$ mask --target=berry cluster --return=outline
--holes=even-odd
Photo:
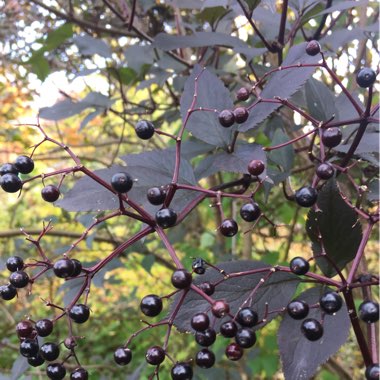
[[[22,155],[17,157],[14,163],[7,163],[3,164],[0,168],[0,186],[5,192],[12,193],[18,192],[22,187],[23,183],[18,174],[28,174],[32,172],[34,168],[34,162],[30,157]]]

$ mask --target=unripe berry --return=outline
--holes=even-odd
[[[314,56],[320,53],[321,50],[320,45],[317,40],[313,40],[309,41],[306,47],[306,53],[311,56]]]

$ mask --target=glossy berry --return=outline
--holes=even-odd
[[[318,193],[316,189],[312,187],[308,186],[306,186],[299,189],[295,192],[295,200],[299,206],[304,207],[309,207],[313,206],[316,202],[317,201]]]
[[[171,282],[174,287],[178,289],[183,289],[188,288],[191,284],[192,280],[192,276],[190,272],[189,272],[185,269],[179,269],[175,271],[174,271],[171,277]]]
[[[196,356],[195,361],[198,366],[205,369],[210,368],[214,365],[215,361],[215,354],[211,351],[206,348],[201,350],[196,354]]]
[[[360,319],[367,323],[373,323],[378,321],[379,319],[379,305],[377,302],[369,301],[365,301],[359,305],[359,315]]]
[[[153,123],[147,120],[139,120],[136,125],[135,127],[135,131],[137,135],[140,139],[147,140],[151,138],[154,134],[155,131]]]
[[[255,311],[248,307],[244,308],[242,308],[237,314],[236,321],[242,326],[248,327],[252,327],[257,324],[258,320],[258,315]]]
[[[230,218],[228,219],[224,219],[221,224],[220,227],[220,231],[223,236],[230,237],[235,236],[238,231],[238,226],[235,220]]]
[[[235,340],[238,345],[243,348],[249,348],[253,346],[256,342],[256,335],[254,331],[252,329],[243,327],[245,328],[240,328],[237,332],[235,336]]]
[[[215,342],[216,338],[216,333],[214,329],[210,328],[209,328],[204,331],[200,331],[196,332],[195,336],[195,340],[198,344],[202,346],[207,347],[211,345]]]
[[[77,345],[76,340],[74,337],[67,337],[63,342],[65,347],[70,350],[74,349],[76,346]]]
[[[67,278],[72,276],[74,272],[75,268],[75,265],[71,259],[67,258],[63,258],[56,261],[53,266],[53,270],[55,275],[60,278]]]
[[[162,205],[165,200],[166,196],[166,192],[164,188],[158,187],[153,187],[147,190],[147,198],[149,202],[153,205]]]
[[[75,322],[79,324],[85,323],[89,318],[90,312],[89,307],[83,304],[76,304],[70,309],[69,313],[69,317]]]
[[[236,123],[240,124],[243,123],[248,119],[249,115],[249,114],[248,110],[244,107],[237,107],[233,112]]]
[[[57,344],[50,342],[46,343],[44,343],[40,348],[40,354],[45,360],[49,361],[53,361],[57,359],[59,355],[60,352],[59,347]]]
[[[219,113],[218,118],[219,122],[223,127],[227,128],[231,127],[234,123],[235,122],[235,118],[234,113],[230,110],[224,110]]]
[[[226,356],[229,360],[236,361],[240,359],[243,355],[244,351],[242,347],[241,347],[236,343],[230,343],[226,348],[225,352]]]
[[[66,371],[65,366],[59,363],[52,363],[48,365],[46,369],[46,373],[49,379],[56,380],[60,380],[64,378],[66,374]]]
[[[200,283],[198,286],[203,292],[210,296],[214,293],[215,289],[215,286],[209,282],[202,282],[204,283]]]
[[[0,185],[3,190],[8,193],[14,193],[18,191],[22,188],[22,182],[20,178],[15,174],[11,173],[8,173],[3,175],[0,179]]]
[[[155,218],[157,225],[158,225],[163,228],[168,228],[174,226],[177,220],[177,215],[175,211],[170,208],[164,208],[156,212]]]
[[[76,369],[70,374],[70,380],[88,380],[88,371],[81,367]]]
[[[17,293],[17,291],[15,287],[11,284],[6,284],[8,285],[4,285],[0,286],[0,296],[1,296],[3,300],[7,301],[12,299],[16,297]]]
[[[42,199],[46,201],[51,203],[57,201],[59,198],[60,194],[60,190],[54,185],[46,185],[41,191],[41,193]]]
[[[192,268],[195,273],[199,275],[200,275],[204,274],[206,270],[205,265],[205,261],[201,258],[197,258],[193,260],[192,264]]]
[[[334,169],[332,165],[330,163],[326,162],[324,163],[322,163],[317,167],[316,172],[317,175],[320,179],[327,180],[334,176]]]
[[[36,321],[35,326],[37,333],[40,337],[44,337],[48,336],[52,333],[53,329],[53,323],[51,320],[47,319],[43,319]]]
[[[243,87],[239,89],[236,94],[236,98],[240,101],[245,101],[249,99],[250,93],[248,89],[244,87]]]
[[[321,49],[320,45],[317,40],[313,40],[309,41],[306,47],[306,53],[311,56],[314,56],[320,53]]]
[[[171,376],[172,380],[191,380],[193,376],[193,371],[190,365],[186,363],[180,362],[178,362],[172,367],[171,372]]]
[[[259,160],[253,160],[248,164],[248,168],[247,169],[249,174],[253,175],[254,176],[258,176],[263,173],[265,169],[265,165],[263,161]]]
[[[306,318],[309,312],[309,306],[306,302],[299,300],[295,300],[293,301],[292,301],[288,304],[287,309],[288,315],[292,318],[296,320],[300,320]]]
[[[21,338],[27,338],[31,336],[34,330],[32,323],[29,321],[25,320],[20,322],[16,325],[16,329],[17,335]]]
[[[242,219],[248,222],[252,222],[257,220],[261,214],[261,211],[257,203],[253,202],[254,203],[248,203],[243,205],[240,210],[240,215]]]
[[[29,282],[29,277],[27,273],[23,271],[18,271],[11,273],[11,274],[9,278],[10,283],[16,288],[23,288],[27,286]]]
[[[380,376],[380,367],[379,363],[375,363],[370,365],[366,368],[365,373],[366,380],[379,380]]]
[[[25,357],[29,358],[30,357],[34,357],[38,354],[39,350],[39,346],[37,341],[38,340],[26,338],[28,339],[24,339],[20,344],[20,354]]]
[[[218,300],[214,302],[211,308],[212,313],[215,317],[220,318],[221,318],[228,313],[230,309],[228,303],[222,300]]]
[[[306,338],[311,341],[315,341],[321,338],[323,334],[323,327],[320,322],[314,319],[310,318],[303,320],[301,327],[301,331]]]
[[[111,185],[114,190],[119,193],[126,193],[131,190],[131,189],[133,185],[133,180],[131,176],[127,173],[125,172],[119,172],[121,173],[116,173],[112,176],[111,181]]]
[[[309,270],[310,269],[310,265],[308,261],[301,257],[294,257],[290,262],[290,266],[289,264],[290,269],[293,273],[298,275],[302,275],[306,274]]]
[[[221,324],[220,328],[220,332],[222,335],[223,336],[227,338],[231,338],[235,336],[237,332],[238,328],[237,324],[232,320],[230,320]]]
[[[74,264],[74,268],[73,272],[71,276],[74,277],[76,277],[81,273],[82,269],[82,264],[79,260],[75,259],[71,259],[72,263]]]
[[[165,357],[165,352],[163,348],[159,346],[153,346],[149,348],[148,349],[145,356],[147,363],[151,364],[152,365],[158,365],[162,363],[164,361]]]
[[[362,68],[357,74],[356,79],[357,83],[360,87],[365,88],[372,86],[375,82],[376,78],[376,73],[370,68]]]
[[[342,137],[342,133],[339,127],[331,127],[324,130],[323,129],[322,136],[322,141],[325,146],[329,148],[333,148],[337,146],[341,143]]]
[[[128,348],[120,347],[116,349],[114,353],[114,361],[119,365],[126,365],[130,363],[132,359],[132,351]]]
[[[161,298],[156,295],[152,294],[144,297],[141,301],[140,305],[140,309],[144,315],[151,317],[153,317],[159,315],[162,310],[163,306]]]
[[[14,165],[19,172],[23,174],[28,174],[32,172],[34,168],[34,162],[30,157],[22,155],[17,157],[14,163]]]
[[[198,313],[194,315],[193,316],[191,320],[191,327],[196,331],[204,331],[209,327],[210,323],[210,321],[208,315],[205,313]]]
[[[24,265],[24,262],[22,258],[17,256],[12,256],[7,259],[6,264],[7,269],[11,272],[14,272],[23,269]]]
[[[8,163],[4,163],[0,168],[0,176],[4,176],[6,174],[13,174],[18,175],[19,172],[14,164]]]
[[[328,314],[333,314],[340,310],[342,306],[343,302],[341,296],[335,292],[327,292],[323,295],[322,295],[319,301],[320,306],[323,311]]]
[[[41,365],[45,363],[45,361],[38,353],[36,356],[28,358],[27,360],[29,365],[35,367],[41,366]]]

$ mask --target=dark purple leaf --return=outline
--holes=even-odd
[[[370,132],[364,134],[358,146],[355,151],[355,154],[370,153],[378,153],[379,151],[379,133],[377,132]],[[333,149],[337,151],[346,153],[349,149],[352,143],[353,139],[351,138],[348,142],[347,144],[341,144]],[[355,137],[355,132],[354,135]]]
[[[107,58],[111,57],[112,51],[110,46],[104,41],[98,38],[94,38],[88,35],[78,35],[73,37],[73,41],[78,47],[80,53],[87,56],[97,54],[102,57]]]
[[[340,269],[344,268],[355,256],[362,237],[361,226],[357,215],[354,210],[345,203],[340,194],[335,179],[330,179],[319,193],[317,203],[319,210],[310,209],[306,223],[306,230],[309,237],[312,242],[312,247],[314,256],[319,256],[322,252],[322,247],[318,236],[321,235],[324,248],[327,255],[336,265]],[[335,275],[336,271],[326,258],[322,257],[317,257],[316,262],[325,275],[331,277]]]
[[[280,325],[278,333],[278,341],[285,380],[306,380],[311,378],[316,372],[319,366],[325,363],[346,341],[349,335],[350,323],[347,309],[344,303],[342,307],[335,315],[325,315],[323,324],[324,332],[323,336],[317,341],[312,342],[306,339],[301,332],[300,327],[303,321],[293,319],[286,313]],[[327,288],[316,287],[307,290],[299,295],[297,299],[303,300],[310,305],[318,302],[320,297]],[[321,312],[319,308],[314,308],[309,311],[308,318],[314,318],[321,321]]]
[[[25,379],[26,380],[31,377],[27,377],[27,378],[23,375],[30,367],[26,358],[20,355],[19,355],[12,365],[11,374],[11,375],[8,380],[17,380],[21,378]]]
[[[265,272],[247,275],[242,277],[230,278],[224,281],[216,287],[215,292],[212,297],[216,300],[222,299],[228,302],[232,313],[236,313],[239,307],[242,306],[260,280],[267,275],[271,267],[261,262],[255,261],[242,260],[240,261],[233,261],[216,264],[218,268],[225,270],[228,275],[228,273],[239,272],[263,268],[269,268]],[[265,308],[265,304],[268,303],[269,311],[280,309],[286,306],[292,297],[299,282],[299,278],[291,273],[278,272],[274,272],[258,289],[253,298],[252,303],[252,307],[258,314],[260,319],[264,318]],[[210,304],[191,289],[186,296],[183,304],[174,321],[175,326],[181,331],[192,331],[190,324],[191,316],[198,312],[205,312],[210,310]],[[224,278],[219,272],[213,269],[208,269],[205,274],[194,279],[193,283],[196,285],[202,282],[207,281],[214,283]],[[267,318],[267,322],[257,325],[254,329],[259,329],[278,315],[278,313],[270,313]],[[172,309],[179,299],[179,295],[177,295],[171,306]],[[219,330],[220,320],[216,322],[216,329]]]
[[[355,28],[351,29],[346,29],[336,30],[331,34],[326,36],[320,40],[320,44],[325,48],[333,52],[333,54],[343,46],[348,43],[350,43],[354,40],[361,40],[367,38],[366,34],[362,28]]]
[[[284,171],[289,173],[293,167],[293,163],[295,154],[294,153],[294,149],[292,145],[288,145],[286,146],[269,152],[268,157],[273,162],[277,165]],[[273,137],[271,141],[271,146],[275,146],[285,142],[289,141],[289,137],[280,129],[277,129],[275,132]]]

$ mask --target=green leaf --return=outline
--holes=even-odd
[[[141,263],[142,267],[149,273],[151,273],[151,269],[154,264],[155,260],[155,256],[151,254],[148,254],[147,256],[146,254]]]
[[[318,195],[317,205],[319,210],[310,209],[306,223],[306,230],[309,237],[312,242],[312,248],[314,256],[320,255],[323,251],[321,242],[322,240],[326,255],[333,261],[340,270],[346,266],[356,255],[362,236],[361,225],[358,221],[358,217],[354,210],[347,205],[341,196],[335,180],[331,179],[325,185]],[[317,264],[326,276],[333,277],[337,272],[327,259],[323,257],[316,257]]]
[[[43,45],[42,50],[45,51],[52,51],[73,35],[73,27],[71,23],[66,23],[54,30],[48,33],[46,38],[39,41]]]
[[[126,67],[125,67],[117,69],[115,68],[109,68],[108,70],[111,75],[123,84],[128,85],[132,83],[136,80],[137,76],[136,71],[133,69]]]
[[[37,76],[41,81],[44,81],[48,75],[49,75],[50,71],[49,63],[46,58],[44,58],[42,50],[41,52],[40,50],[38,54],[34,53],[27,63],[31,65],[32,70]]]

